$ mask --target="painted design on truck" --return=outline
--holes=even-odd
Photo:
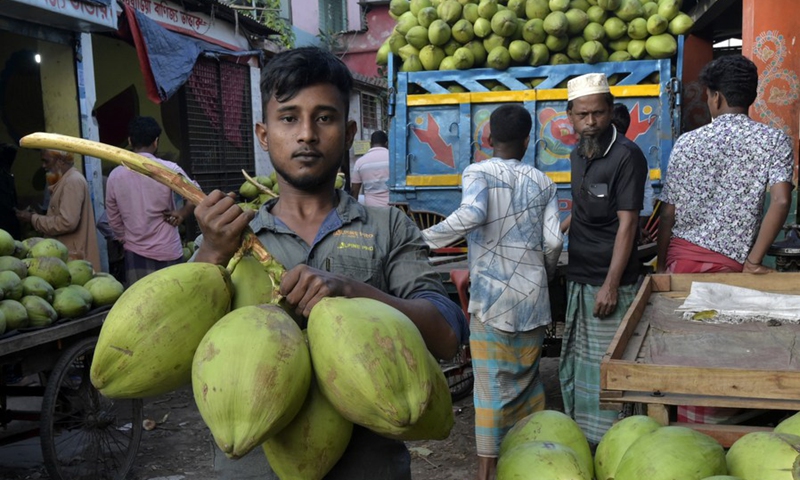
[[[427,145],[431,150],[433,154],[433,160],[441,163],[451,168],[455,168],[452,144],[448,143],[441,135],[439,124],[433,115],[428,113],[426,122],[420,117],[415,117],[415,122],[416,126],[412,130],[414,134],[421,143]],[[425,128],[423,128],[423,123],[425,123]]]

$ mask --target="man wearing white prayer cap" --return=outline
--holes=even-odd
[[[635,251],[638,233],[638,213],[643,207],[644,185],[648,171],[647,161],[639,147],[617,131],[611,122],[614,101],[605,74],[590,73],[568,81],[567,114],[580,140],[570,156],[571,166],[572,216],[569,234],[569,260],[567,269],[568,295],[566,322],[559,369],[565,411],[577,421],[590,443],[596,445],[617,417],[619,412],[600,410],[599,398],[600,382],[600,362],[635,294],[640,267]]]

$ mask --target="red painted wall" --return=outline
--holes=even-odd
[[[800,70],[800,54],[797,43],[800,32],[800,16],[786,13],[797,11],[797,0],[743,0],[743,54],[755,62],[759,69],[759,95],[755,104],[751,110],[751,117],[781,130],[792,136],[797,160],[800,133],[800,79],[797,74]]]
[[[374,62],[377,51],[384,41],[391,33],[397,22],[389,16],[388,5],[379,6],[371,6],[366,16],[366,31],[362,33],[346,33],[342,35],[341,40],[345,48],[345,52],[342,58],[351,70],[367,76],[378,76],[378,65]]]

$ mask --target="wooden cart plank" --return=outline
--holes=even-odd
[[[108,311],[108,308],[90,315],[61,324],[37,330],[19,334],[0,341],[0,360],[4,356],[20,352],[27,349],[61,339],[67,338],[101,326]]]
[[[757,432],[770,432],[774,429],[771,427],[766,427],[739,425],[724,425],[706,424],[690,423],[672,422],[670,426],[678,426],[687,427],[710,436],[719,442],[725,448],[729,448],[737,440],[748,433]]]
[[[605,355],[612,359],[619,359],[623,357],[623,354],[632,335],[638,324],[647,305],[647,298],[649,298],[652,290],[652,282],[651,277],[647,276],[644,280],[631,306],[626,313]]]
[[[717,396],[737,396],[749,398],[776,399],[790,400],[797,397],[800,390],[800,371],[751,370],[728,368],[708,368],[666,365],[642,364],[618,361],[612,364],[606,364],[603,379],[602,388],[607,390],[640,391]]]
[[[705,282],[718,283],[770,292],[800,293],[800,273],[776,272],[762,275],[737,273],[691,274],[676,274],[670,275],[670,291],[690,291],[692,282]]]
[[[605,391],[600,394],[601,404],[638,403],[646,404],[655,403],[667,405],[710,406],[716,407],[754,409],[779,410],[800,411],[800,399],[788,400],[755,399],[751,398],[730,396],[702,396],[665,393],[660,396],[656,396],[649,392],[617,392]]]

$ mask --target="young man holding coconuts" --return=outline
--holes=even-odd
[[[571,167],[572,213],[569,242],[569,261],[567,271],[567,309],[559,369],[565,412],[576,420],[589,441],[596,445],[617,417],[617,411],[600,410],[600,361],[616,332],[625,313],[635,297],[640,267],[635,252],[638,234],[638,215],[643,206],[644,186],[648,173],[647,161],[639,147],[617,131],[611,122],[614,99],[604,74],[593,72],[568,81],[567,114],[580,141],[570,156]]]
[[[491,480],[494,476],[500,445],[506,433],[521,419],[545,408],[545,391],[539,375],[539,365],[546,328],[551,322],[548,282],[555,274],[563,240],[560,230],[556,186],[544,173],[520,161],[527,151],[532,125],[530,113],[520,104],[509,104],[498,107],[490,116],[490,144],[493,149],[493,158],[470,165],[464,170],[462,183],[463,193],[460,207],[440,223],[425,230],[423,236],[430,247],[443,247],[465,237],[469,243],[470,295],[470,343],[475,382],[475,434],[478,458],[478,480]]]
[[[324,297],[335,296],[373,298],[400,310],[414,322],[433,355],[439,358],[452,358],[468,335],[465,318],[459,307],[449,299],[438,277],[427,262],[428,250],[417,227],[398,209],[362,207],[345,192],[335,189],[336,175],[345,152],[350,148],[356,129],[348,114],[352,77],[344,63],[325,50],[309,47],[282,52],[270,60],[262,78],[262,95],[264,99],[264,122],[256,125],[256,136],[263,149],[269,152],[282,194],[256,212],[243,210],[236,205],[234,196],[215,191],[196,207],[195,214],[203,236],[194,260],[225,265],[240,246],[244,230],[249,224],[270,253],[288,269],[280,284],[281,292],[297,314],[307,317],[314,306]],[[357,426],[346,452],[326,478],[332,480],[410,480],[410,455],[402,442],[387,439]],[[216,454],[215,464],[221,478],[242,480],[251,478],[277,479],[260,450],[234,462]]]

